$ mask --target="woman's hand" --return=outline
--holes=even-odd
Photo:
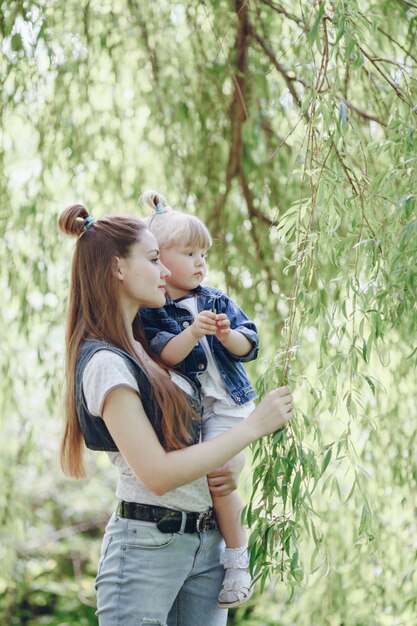
[[[279,429],[284,427],[293,416],[293,403],[291,390],[288,386],[284,386],[267,393],[259,404],[249,416],[246,421],[251,427],[255,429],[255,435],[258,439],[266,435],[270,434]]]
[[[213,496],[226,496],[237,489],[239,476],[245,464],[245,456],[243,452],[237,455],[229,461],[219,467],[208,475],[208,483],[210,491]]]

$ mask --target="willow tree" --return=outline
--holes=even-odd
[[[2,515],[4,532],[19,531],[6,561],[16,581],[23,578],[28,519],[46,529],[72,518],[68,507],[61,518],[55,509],[44,520],[39,512],[45,501],[35,490],[56,452],[60,409],[57,399],[62,368],[62,326],[70,251],[56,235],[56,217],[65,204],[81,198],[93,213],[138,212],[137,197],[145,186],[160,188],[175,205],[189,208],[206,220],[217,242],[211,254],[212,281],[225,287],[258,323],[263,341],[262,358],[250,369],[261,396],[272,384],[292,383],[298,412],[290,428],[253,447],[252,494],[244,513],[251,528],[252,567],[262,586],[281,599],[276,609],[262,605],[239,610],[248,623],[349,624],[411,624],[415,613],[415,587],[416,387],[416,118],[415,97],[417,4],[408,0],[325,1],[215,0],[211,2],[119,0],[57,3],[27,0],[2,4],[1,117],[1,285],[8,306],[1,321],[2,351]],[[298,597],[282,615],[281,581]],[[51,485],[59,483],[62,494],[76,491],[54,475],[45,482],[62,505]],[[43,446],[45,432],[51,433],[49,445]]]

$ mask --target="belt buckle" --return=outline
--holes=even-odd
[[[213,511],[209,511],[207,512],[199,513],[199,514],[196,521],[196,528],[197,532],[204,533],[210,530],[210,526],[209,522],[211,518],[212,512]]]

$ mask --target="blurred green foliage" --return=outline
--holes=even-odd
[[[94,625],[94,574],[103,528],[114,505],[114,474],[103,454],[90,456],[90,479],[76,483],[62,478],[57,458],[62,415],[63,334],[71,245],[57,235],[56,218],[66,205],[80,200],[97,216],[113,212],[141,213],[136,199],[145,187],[159,188],[172,204],[190,209],[207,222],[217,242],[210,255],[210,283],[224,288],[257,321],[262,337],[262,357],[248,368],[261,396],[273,385],[290,380],[298,410],[290,430],[253,446],[253,468],[246,468],[241,487],[251,528],[252,564],[261,584],[250,603],[230,613],[229,623],[272,626],[413,626],[416,622],[416,354],[417,229],[416,210],[416,3],[406,0],[325,1],[215,0],[211,2],[115,0],[73,2],[10,0],[1,3],[0,114],[0,285],[4,303],[0,320],[1,350],[0,622],[9,625]]]

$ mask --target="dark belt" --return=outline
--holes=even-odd
[[[188,513],[157,506],[121,501],[118,506],[117,513],[120,517],[131,519],[156,523],[157,528],[164,533],[193,533],[198,532],[203,533],[218,528],[216,517],[213,509],[211,508],[206,512],[201,513],[195,512]]]

